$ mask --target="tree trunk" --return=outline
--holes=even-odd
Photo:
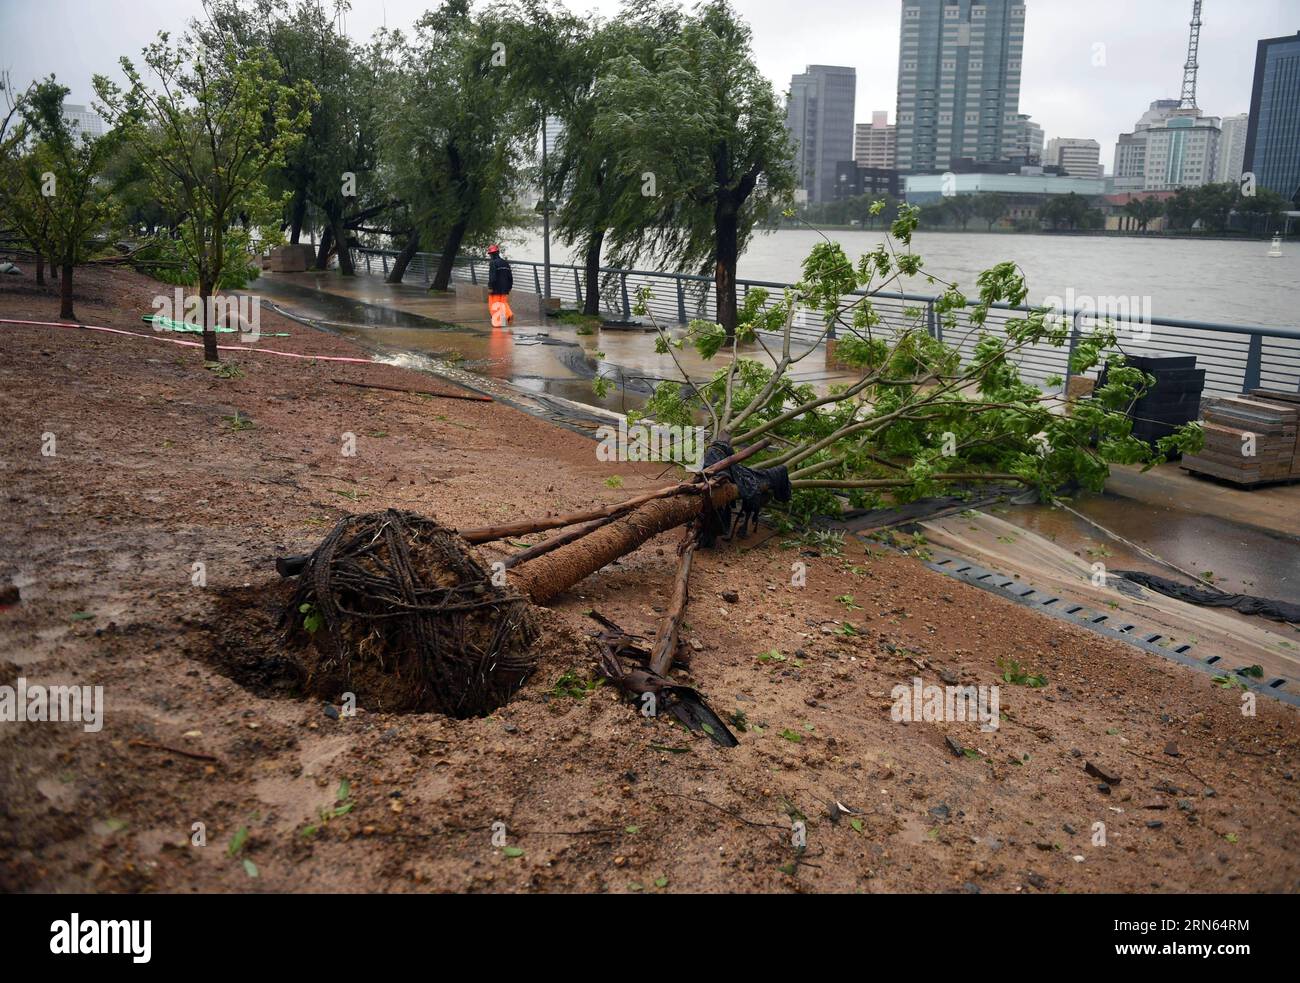
[[[716,246],[715,267],[716,305],[717,321],[724,329],[729,340],[734,336],[737,323],[736,275],[738,247],[738,220],[737,207],[729,199],[721,199],[715,209]]]
[[[445,239],[436,274],[430,289],[444,291],[448,289],[450,283],[454,261],[467,229],[467,221],[460,219],[452,226]]]
[[[418,231],[412,231],[402,249],[395,259],[394,264],[385,280],[388,284],[400,284],[409,264],[419,248],[420,238]]]
[[[601,229],[592,231],[586,251],[585,262],[585,298],[582,312],[587,315],[598,315],[600,309],[599,276],[600,259],[605,231]]]
[[[335,243],[341,275],[347,277],[355,276],[355,269],[348,240],[348,231],[340,215],[336,216],[331,215],[329,219]]]
[[[328,223],[322,232],[321,242],[319,246],[315,264],[316,270],[324,270],[328,269],[328,262],[333,242],[333,235],[332,228]]]
[[[211,298],[213,291],[213,285],[201,282],[200,287],[202,326],[202,336],[204,355],[204,360],[208,362],[218,362],[220,358],[217,346],[217,335],[211,323]]]
[[[73,304],[73,264],[64,261],[62,265],[62,271],[60,293],[61,301],[60,318],[69,321],[75,320],[75,316]]]
[[[693,521],[701,515],[704,503],[703,495],[681,494],[668,498],[654,500],[576,540],[521,565],[509,572],[509,582],[535,603],[544,604],[610,563],[632,552],[658,534]],[[713,509],[724,509],[737,495],[736,486],[728,481],[716,486],[711,495]]]
[[[290,232],[289,242],[295,245],[299,243],[302,227],[305,219],[306,207],[305,191],[300,188],[295,192],[291,207]]]
[[[35,281],[38,286],[45,286],[45,257],[41,252],[37,251],[35,259],[36,266],[35,273]]]

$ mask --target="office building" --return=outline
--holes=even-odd
[[[106,131],[103,119],[97,114],[84,105],[72,104],[65,103],[63,107],[63,117],[75,137],[86,135],[97,138],[103,136]]]
[[[1032,120],[1028,114],[1020,114],[1018,118],[1020,126],[1020,134],[1015,157],[1023,159],[1024,164],[1032,166],[1043,164],[1044,144],[1045,135],[1042,126]]]
[[[1179,99],[1160,99],[1152,102],[1147,110],[1136,123],[1132,132],[1119,135],[1116,146],[1113,171],[1114,177],[1114,192],[1119,193],[1133,192],[1146,190],[1146,154],[1148,133],[1154,127],[1163,125],[1180,107]]]
[[[1219,118],[1202,116],[1198,110],[1180,110],[1146,131],[1146,141],[1143,191],[1162,191],[1196,187],[1213,182],[1217,163],[1221,133]]]
[[[1018,109],[1026,7],[1022,0],[903,0],[898,85],[896,166],[904,173],[943,173],[961,158],[979,163],[1009,160],[1017,156],[1023,133]]]
[[[866,195],[878,200],[883,198],[887,195],[896,199],[901,196],[901,185],[899,171],[889,168],[865,167],[854,161],[837,162],[834,201]]]
[[[1300,31],[1294,36],[1265,39],[1258,41],[1252,96],[1244,155],[1245,168],[1254,174],[1257,188],[1266,188],[1280,194],[1300,209]]]
[[[797,188],[805,190],[810,203],[834,200],[835,170],[837,162],[854,160],[856,70],[850,67],[811,65],[804,73],[793,75],[787,105],[787,127],[790,131],[796,148],[795,164]]]
[[[873,111],[871,124],[857,124],[853,160],[862,167],[886,170],[893,170],[896,165],[896,126],[887,123],[888,111]]]
[[[1057,167],[1067,176],[1087,178],[1100,178],[1104,172],[1100,162],[1100,145],[1096,140],[1072,138],[1054,138],[1048,142],[1043,158],[1043,165]]]
[[[1238,114],[1223,117],[1219,145],[1219,150],[1214,179],[1215,183],[1238,183],[1244,170],[1244,155],[1249,118],[1249,114]]]

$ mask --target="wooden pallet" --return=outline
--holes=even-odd
[[[1230,481],[1244,487],[1300,478],[1300,448],[1297,444],[1297,432],[1300,427],[1300,397],[1256,389],[1245,397],[1222,397],[1208,400],[1204,410],[1203,426],[1206,442],[1200,453],[1185,456],[1181,466],[1187,471]],[[1248,456],[1242,452],[1253,441],[1255,454]]]

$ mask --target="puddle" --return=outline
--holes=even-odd
[[[1110,530],[1183,569],[1207,578],[1226,591],[1282,599],[1300,597],[1300,540],[1236,523],[1219,515],[1203,515],[1104,494],[1078,498],[1070,507]],[[1109,568],[1141,570],[1179,579],[1176,574],[1068,512],[1043,506],[1013,507],[996,513],[1007,521],[1042,536],[1087,559],[1105,563]]]

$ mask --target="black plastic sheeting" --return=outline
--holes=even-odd
[[[708,515],[701,535],[701,544],[709,548],[718,538],[731,539],[737,534],[744,536],[756,526],[761,509],[770,501],[789,502],[792,497],[792,488],[786,466],[752,469],[734,463],[725,471],[738,488],[738,500],[734,503],[730,514],[724,516],[715,514]],[[730,457],[734,453],[730,443],[716,438],[706,450],[703,463],[704,468]]]
[[[1230,608],[1247,615],[1259,615],[1272,620],[1300,625],[1300,604],[1241,594],[1230,594],[1191,587],[1163,577],[1139,571],[1115,571],[1116,575],[1167,596],[1201,606]]]

